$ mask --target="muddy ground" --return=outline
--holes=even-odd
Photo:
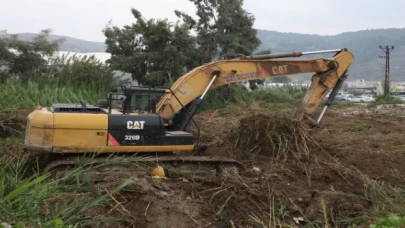
[[[130,221],[122,223],[122,227],[273,227],[280,224],[284,227],[297,227],[303,225],[324,227],[325,220],[344,228],[349,224],[361,224],[365,227],[382,212],[390,210],[391,203],[386,202],[389,197],[396,197],[395,192],[405,188],[405,179],[401,177],[405,172],[405,120],[405,105],[387,105],[370,108],[364,106],[343,108],[339,107],[329,109],[324,117],[320,126],[312,129],[304,142],[307,147],[303,147],[302,137],[298,136],[294,138],[283,137],[284,146],[280,147],[260,141],[261,133],[265,124],[277,117],[281,118],[292,114],[292,110],[286,109],[271,110],[265,109],[221,110],[212,118],[213,111],[202,113],[195,118],[201,129],[200,146],[202,155],[214,155],[230,157],[240,161],[246,166],[246,170],[236,174],[230,174],[213,181],[200,182],[182,178],[156,180],[150,178],[134,177],[133,182],[116,196],[117,207],[114,213],[120,212],[128,217]],[[245,143],[244,147],[238,146],[242,129],[253,142]],[[110,209],[101,209],[97,213],[109,213]],[[277,157],[274,152],[275,147],[280,152]]]

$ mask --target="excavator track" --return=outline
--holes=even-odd
[[[94,157],[74,156],[62,157],[54,159],[42,169],[42,173],[52,173],[54,178],[59,179],[68,177],[78,178],[82,180],[87,180],[93,182],[103,182],[116,181],[117,179],[128,178],[135,176],[150,176],[153,169],[158,165],[164,168],[166,177],[179,177],[190,178],[196,180],[213,181],[220,175],[246,170],[243,164],[231,158],[211,156],[184,156],[174,155],[144,156],[124,156],[120,155],[116,157]]]

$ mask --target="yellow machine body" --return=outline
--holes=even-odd
[[[50,153],[75,153],[98,152],[104,153],[129,152],[161,152],[184,151],[190,151],[194,149],[194,144],[190,143],[186,145],[150,145],[122,146],[116,143],[116,139],[109,134],[108,114],[76,113],[54,113],[47,107],[43,107],[29,114],[28,118],[26,135],[25,140],[25,145],[30,149],[41,152]],[[172,131],[167,134],[173,134]]]

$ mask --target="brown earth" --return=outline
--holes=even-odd
[[[24,130],[27,116],[31,110],[26,110],[10,109],[6,109],[4,110],[0,110],[0,138],[5,138],[10,137],[17,136]]]
[[[235,175],[230,174],[211,182],[197,182],[185,179],[157,179],[134,177],[130,185],[114,196],[116,209],[102,208],[96,213],[122,213],[130,219],[122,223],[123,227],[262,227],[261,222],[268,227],[274,227],[278,224],[294,224],[294,220],[301,217],[305,222],[322,223],[326,220],[343,226],[349,223],[369,223],[379,205],[385,205],[385,197],[395,197],[394,189],[404,189],[405,159],[404,153],[405,139],[404,106],[381,106],[371,109],[363,107],[341,108],[330,108],[319,127],[307,132],[294,122],[289,122],[285,115],[291,115],[291,110],[244,109],[227,111],[221,109],[210,122],[211,112],[200,113],[195,118],[201,129],[200,145],[204,155],[217,155],[235,158],[246,165],[247,170]],[[263,141],[265,136],[279,143],[275,144]],[[283,156],[275,156],[273,148],[278,148]],[[273,129],[280,133],[268,135],[267,129]],[[384,183],[383,189],[378,188],[380,183]]]
[[[405,183],[401,177],[405,172],[403,150],[405,146],[404,124],[401,115],[402,107],[389,107],[366,112],[364,108],[335,109],[328,112],[324,118],[321,126],[312,130],[307,142],[309,155],[297,157],[292,153],[286,157],[277,157],[266,155],[266,144],[262,145],[257,155],[249,156],[236,148],[241,125],[244,129],[251,128],[250,133],[262,132],[266,122],[274,123],[275,118],[274,111],[259,109],[228,111],[219,111],[212,121],[208,122],[212,112],[199,114],[196,119],[201,129],[201,145],[205,150],[202,155],[218,155],[232,157],[243,162],[248,167],[247,171],[212,182],[199,183],[174,179],[134,182],[135,189],[144,189],[143,193],[135,196],[131,193],[127,193],[122,197],[126,202],[122,204],[133,217],[134,227],[262,227],[260,221],[269,227],[274,227],[278,224],[293,224],[293,219],[302,217],[305,222],[323,223],[327,219],[343,226],[349,223],[369,223],[375,208],[380,203],[384,203],[383,196],[374,191],[376,180],[397,188],[403,188]],[[277,114],[290,114],[290,110],[278,110]],[[300,147],[290,147],[291,151],[299,152]]]

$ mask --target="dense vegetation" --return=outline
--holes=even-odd
[[[24,137],[24,125],[27,112],[22,110],[30,110],[37,105],[47,105],[58,102],[82,102],[95,103],[97,99],[105,97],[109,86],[116,81],[112,70],[92,57],[79,58],[75,56],[54,56],[63,40],[53,41],[49,39],[51,30],[44,30],[31,41],[23,41],[14,36],[3,36],[0,40],[0,96],[4,99],[0,100],[0,208],[1,212],[0,223],[13,224],[17,227],[59,227],[64,223],[71,225],[99,225],[108,222],[114,222],[117,216],[93,215],[87,214],[95,207],[110,205],[111,201],[110,197],[113,192],[105,192],[90,188],[86,183],[79,183],[72,185],[66,185],[64,180],[51,180],[48,174],[40,175],[38,172],[40,159],[24,151],[22,145]],[[73,173],[71,177],[76,177],[77,173]],[[76,201],[77,197],[81,198],[80,202]]]
[[[109,24],[103,31],[106,37],[107,52],[112,54],[111,59],[107,60],[113,69],[132,73],[132,78],[137,80],[140,84],[155,86],[157,81],[161,84],[169,84],[188,71],[198,66],[228,54],[239,54],[250,55],[257,49],[260,43],[253,25],[255,18],[243,9],[241,0],[213,1],[190,0],[197,7],[197,19],[176,10],[176,15],[183,21],[173,24],[167,20],[157,19],[146,20],[138,10],[132,8],[131,13],[136,21],[130,25],[126,25],[121,28]]]
[[[95,87],[99,89],[107,88],[114,83],[118,83],[119,78],[115,77],[112,69],[92,56],[77,57],[76,55],[64,55],[60,56],[54,54],[59,50],[59,46],[64,40],[50,40],[51,30],[44,30],[31,41],[25,41],[19,40],[17,36],[5,37],[0,37],[0,81],[3,83],[9,79],[13,79],[17,80],[21,83],[26,84],[33,81],[39,84],[39,92],[45,85],[60,86],[74,86],[83,88],[88,86]]]

